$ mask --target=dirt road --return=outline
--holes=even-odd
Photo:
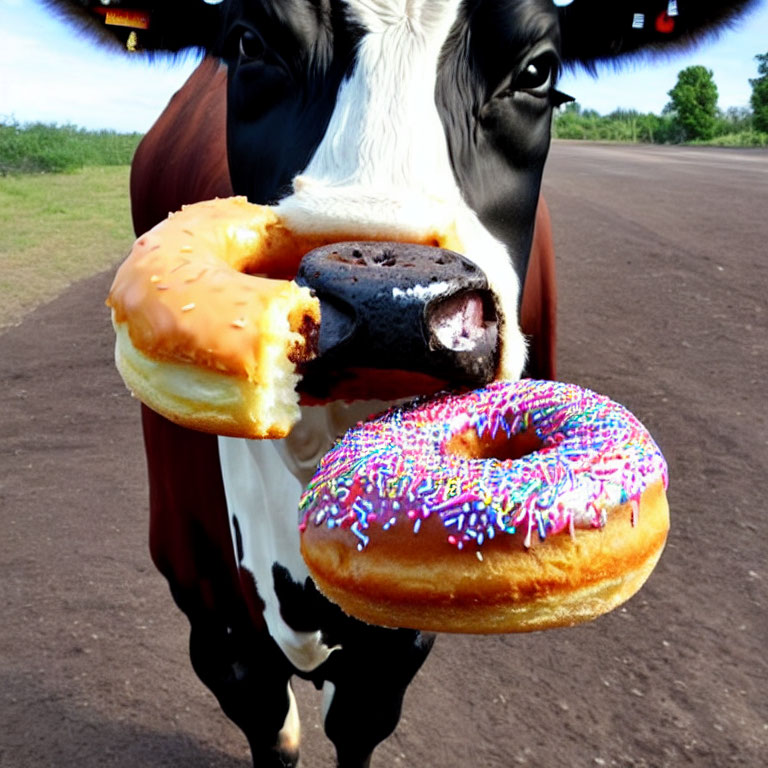
[[[626,607],[585,627],[524,636],[442,637],[408,695],[401,728],[377,751],[374,766],[499,767],[517,766],[763,766],[768,752],[766,565],[768,474],[768,363],[767,152],[630,147],[559,143],[553,149],[543,186],[553,214],[560,280],[560,378],[600,390],[629,406],[654,433],[670,464],[673,529],[661,563],[645,588]],[[246,744],[190,670],[186,650],[187,627],[147,555],[145,479],[137,409],[111,367],[111,331],[103,301],[110,277],[104,273],[80,283],[0,336],[0,704],[0,767],[248,768]],[[300,684],[305,766],[332,766],[332,753],[319,728],[318,696]]]

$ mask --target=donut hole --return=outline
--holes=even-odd
[[[526,430],[509,436],[503,429],[499,429],[493,437],[488,430],[480,437],[474,428],[470,428],[451,437],[445,444],[445,451],[449,454],[465,459],[477,459],[481,460],[496,459],[500,461],[514,461],[534,453],[543,447],[543,442],[536,432],[535,428],[531,427]]]

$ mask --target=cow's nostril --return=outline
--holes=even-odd
[[[490,296],[478,291],[468,291],[443,300],[431,309],[428,319],[429,330],[434,340],[442,347],[457,352],[465,352],[486,349],[496,349],[497,323],[494,306]]]

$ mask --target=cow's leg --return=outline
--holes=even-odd
[[[214,616],[201,614],[191,617],[190,656],[194,670],[205,685],[214,693],[223,711],[246,734],[255,767],[262,768],[289,768],[297,765],[299,754],[299,725],[296,704],[290,684],[293,669],[266,631],[254,629],[250,626],[231,626]]]
[[[365,626],[362,634],[331,657],[324,687],[325,732],[336,748],[338,768],[366,768],[370,763],[372,753],[376,746],[394,731],[400,718],[403,698],[408,686],[428,655],[435,637],[410,630],[391,630]]]
[[[245,732],[257,765],[278,767],[296,765],[299,727],[291,715],[292,696],[288,687],[293,668],[267,633],[253,583],[243,581],[236,566],[224,490],[222,485],[216,437],[185,429],[142,407],[150,486],[150,549],[155,564],[168,580],[176,604],[187,616],[191,624],[190,655],[195,672],[217,697],[223,710]]]

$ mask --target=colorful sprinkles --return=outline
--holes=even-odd
[[[604,526],[607,509],[631,501],[635,523],[638,501],[646,486],[660,478],[667,487],[667,465],[649,433],[631,413],[606,397],[570,384],[526,380],[514,383],[501,381],[465,395],[447,395],[395,409],[350,430],[326,455],[300,501],[301,530],[312,524],[347,530],[360,552],[366,549],[373,525],[385,530],[407,524],[417,536],[424,520],[437,515],[445,528],[447,542],[459,549],[476,549],[499,535],[524,532],[524,545],[530,547],[534,533],[541,538],[567,530]],[[542,447],[519,459],[464,459],[445,449],[452,437],[472,429],[493,439],[503,430],[508,437],[534,429]]]

